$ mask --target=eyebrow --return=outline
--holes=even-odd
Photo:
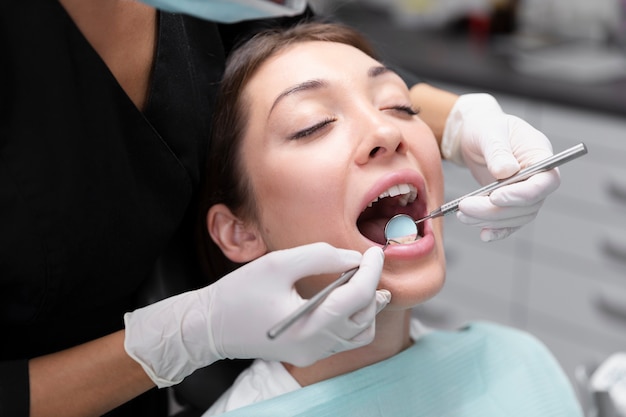
[[[377,76],[391,72],[393,72],[390,68],[380,65],[381,66],[377,66],[371,67],[368,71],[368,77],[373,78],[377,77]]]
[[[328,86],[328,82],[321,80],[314,79],[316,80],[311,80],[300,83],[285,90],[280,94],[278,96],[274,102],[270,110],[270,113],[282,99],[292,94],[303,91],[319,89]]]
[[[312,79],[314,80],[309,80],[288,88],[279,94],[272,105],[269,113],[271,113],[278,103],[284,98],[295,93],[328,87],[328,83],[326,81],[318,79]],[[393,71],[387,67],[381,65],[379,66],[375,66],[368,69],[367,74],[369,78],[375,78],[383,74],[388,73]]]

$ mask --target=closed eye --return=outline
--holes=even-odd
[[[295,140],[305,138],[312,135],[325,127],[337,119],[333,117],[329,117],[311,126],[301,130],[290,136],[290,140]]]
[[[392,106],[388,108],[384,109],[385,110],[392,110],[401,112],[406,114],[410,116],[414,116],[419,114],[419,110],[407,105],[398,105],[396,106]]]

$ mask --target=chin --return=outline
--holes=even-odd
[[[392,295],[391,301],[386,308],[395,310],[410,309],[432,298],[441,291],[445,282],[445,266],[429,268],[427,271],[421,270],[399,276],[396,274],[383,274],[381,281],[380,288],[389,290]]]

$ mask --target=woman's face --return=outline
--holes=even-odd
[[[407,87],[399,76],[356,48],[344,44],[314,41],[295,44],[265,62],[246,86],[243,93],[248,107],[248,124],[242,144],[242,162],[259,209],[256,226],[270,251],[321,241],[362,252],[371,246],[384,244],[383,230],[387,220],[397,213],[406,213],[417,219],[443,203],[443,179],[438,145],[431,131],[412,111]],[[410,244],[388,246],[385,252],[385,267],[379,286],[393,292],[390,308],[408,308],[433,296],[443,285],[445,269],[441,219],[425,222],[420,231],[422,238]],[[303,296],[311,296],[337,276],[317,277],[300,280],[298,289]]]

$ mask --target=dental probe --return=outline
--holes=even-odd
[[[457,211],[460,203],[464,198],[472,196],[481,196],[488,195],[493,191],[504,186],[525,180],[535,174],[550,170],[587,153],[587,149],[585,143],[581,143],[527,167],[519,171],[511,177],[491,183],[475,191],[444,204],[431,212],[426,216],[414,221],[414,226],[428,219],[440,217]],[[357,272],[358,266],[342,273],[339,278],[320,291],[289,316],[272,327],[267,333],[268,338],[273,339],[277,337],[308,312],[319,305],[327,296],[333,290],[347,282]],[[384,251],[392,239],[385,235],[386,241],[382,251]],[[410,217],[406,215],[399,215],[395,217]],[[390,222],[394,221],[393,217]]]
[[[587,146],[583,143],[578,144],[561,152],[529,166],[519,171],[511,177],[493,182],[479,189],[444,204],[431,212],[426,216],[415,221],[416,225],[426,220],[443,216],[458,211],[460,202],[464,199],[471,196],[484,196],[488,195],[495,190],[507,185],[522,181],[538,173],[550,170],[563,164],[579,157],[587,153]]]
[[[275,325],[267,332],[267,336],[269,339],[273,339],[277,337],[304,315],[320,304],[327,296],[333,290],[347,282],[357,271],[359,267],[355,267],[342,273],[339,278],[334,281],[311,298],[299,308],[296,310],[289,316]]]

